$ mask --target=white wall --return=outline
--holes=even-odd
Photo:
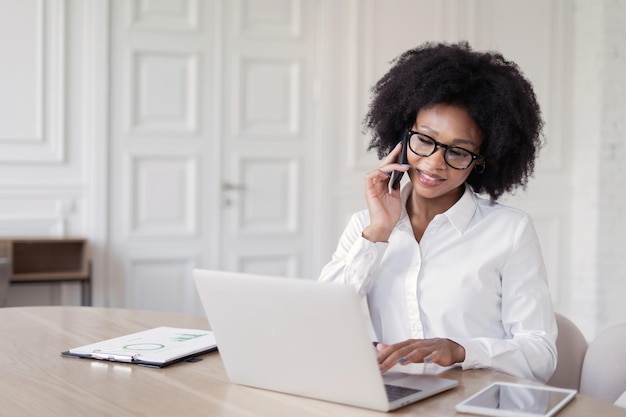
[[[573,164],[572,187],[573,196],[572,249],[572,274],[570,282],[570,298],[566,312],[585,330],[587,335],[592,335],[613,324],[626,320],[626,272],[626,182],[626,117],[626,78],[623,73],[626,66],[626,30],[623,24],[626,19],[626,2],[578,0],[575,4],[572,61],[573,82],[572,87],[571,143]]]
[[[0,51],[3,61],[0,71],[0,236],[86,236],[92,241],[95,266],[99,271],[101,264],[98,258],[103,244],[105,214],[106,183],[96,179],[96,173],[106,162],[106,110],[106,102],[102,100],[106,86],[106,77],[100,76],[107,63],[101,59],[106,51],[106,39],[100,31],[107,23],[106,4],[95,1],[33,0],[3,0],[0,4]],[[11,287],[9,294],[9,305],[78,302],[80,290],[78,284],[56,285],[25,284]]]

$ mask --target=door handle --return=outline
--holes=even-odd
[[[226,182],[222,184],[222,190],[225,191],[245,191],[246,188],[244,184],[234,184]]]

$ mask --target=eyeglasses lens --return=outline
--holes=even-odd
[[[462,148],[453,146],[447,146],[444,150],[444,161],[451,167],[457,169],[467,169],[473,160],[472,155],[467,151]],[[420,156],[427,157],[435,153],[438,146],[440,146],[430,137],[416,133],[412,133],[410,138],[409,145],[410,149],[416,154]]]

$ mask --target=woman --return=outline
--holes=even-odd
[[[383,373],[397,364],[429,362],[444,366],[457,365],[464,369],[489,368],[536,381],[547,381],[555,369],[557,356],[555,344],[557,330],[540,246],[530,216],[495,202],[501,195],[527,183],[540,147],[543,122],[533,89],[515,63],[505,60],[500,54],[473,51],[467,43],[451,44],[427,44],[398,56],[390,70],[373,88],[373,99],[364,124],[374,133],[369,149],[376,149],[382,163],[365,177],[366,210],[354,214],[340,239],[336,252],[321,273],[320,280],[353,285],[366,300],[378,347],[380,368]],[[410,180],[401,190],[390,185],[393,171],[407,173]],[[407,163],[396,163],[405,150]],[[487,194],[488,199],[474,193]]]

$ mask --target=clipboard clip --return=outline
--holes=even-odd
[[[119,362],[125,362],[130,363],[134,361],[141,354],[137,353],[129,353],[117,351],[94,350],[90,356],[95,359],[112,361]]]

